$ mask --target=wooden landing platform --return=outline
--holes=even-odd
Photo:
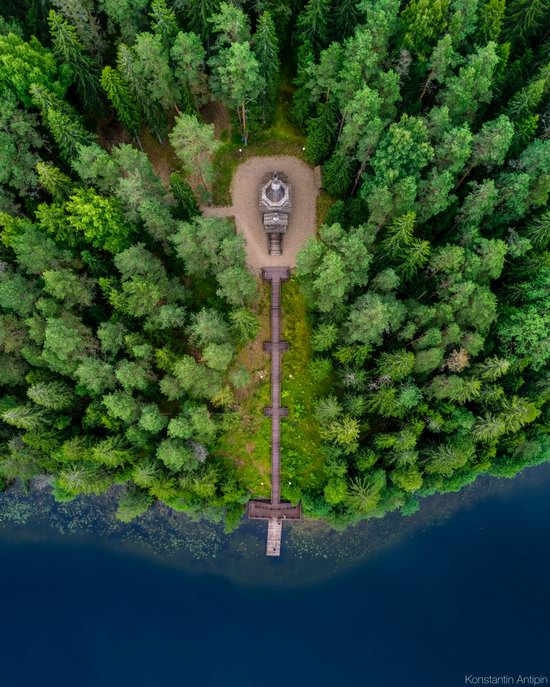
[[[294,505],[288,502],[283,502],[274,504],[267,500],[252,500],[248,502],[247,515],[249,519],[261,520],[282,519],[280,520],[298,521],[302,519],[301,505]]]
[[[282,535],[282,521],[274,518],[273,518],[268,521],[268,528],[266,550],[266,556],[280,556],[280,551]]]

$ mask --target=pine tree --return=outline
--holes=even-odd
[[[216,80],[212,85],[213,92],[231,109],[236,111],[244,144],[248,143],[250,108],[257,100],[264,87],[264,81],[260,74],[258,62],[252,51],[248,42],[234,43],[215,59],[214,65],[216,74]],[[223,57],[223,61],[219,57]]]
[[[428,62],[429,70],[421,91],[419,98],[422,100],[426,94],[431,92],[434,87],[434,82],[443,83],[452,69],[459,61],[459,57],[454,48],[452,39],[449,34],[445,34],[436,45]]]
[[[445,89],[441,96],[442,103],[448,107],[451,118],[454,122],[463,118],[471,119],[480,106],[491,101],[494,71],[499,60],[495,44],[491,42],[484,47],[479,49],[469,57],[465,65],[461,67],[458,75],[450,77],[446,80]]]
[[[404,42],[405,46],[415,52],[421,59],[425,59],[434,43],[447,26],[448,20],[449,0],[411,0],[402,12],[401,17],[404,34]]]
[[[209,22],[212,26],[212,33],[216,34],[216,48],[218,53],[223,49],[234,43],[243,43],[250,40],[250,21],[248,16],[240,7],[226,2],[222,2],[219,9],[219,12],[210,17]]]
[[[190,174],[198,175],[201,179],[205,189],[209,189],[212,179],[213,170],[212,163],[212,157],[221,144],[215,137],[214,124],[205,124],[199,121],[196,116],[182,114],[177,117],[175,124],[169,136],[171,143],[185,170]]]

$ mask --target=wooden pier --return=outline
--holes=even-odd
[[[284,520],[301,520],[301,505],[293,505],[287,502],[281,502],[280,495],[280,453],[281,417],[288,415],[288,409],[281,406],[281,354],[288,349],[288,343],[280,341],[281,319],[281,282],[289,278],[290,272],[289,267],[269,267],[262,270],[263,279],[271,282],[271,341],[264,343],[264,350],[269,351],[271,355],[271,405],[264,410],[265,415],[271,418],[272,425],[271,432],[271,501],[259,500],[251,500],[248,505],[248,518],[254,519],[268,520],[268,529],[266,555],[271,556],[279,556],[282,536],[282,524]]]

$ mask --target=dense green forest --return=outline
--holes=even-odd
[[[228,161],[240,145],[262,152],[284,152],[284,140],[304,141],[295,147],[311,165],[322,165],[321,227],[299,255],[295,279],[282,294],[305,322],[294,327],[286,371],[297,369],[300,382],[285,381],[292,450],[282,454],[287,498],[302,501],[305,514],[342,524],[396,510],[414,513],[420,496],[459,489],[483,474],[511,477],[524,467],[550,459],[549,423],[550,295],[550,0],[260,0],[230,3],[206,0],[6,0],[0,10],[0,384],[0,487],[47,475],[59,501],[119,486],[119,518],[128,521],[159,500],[178,510],[237,523],[252,492],[242,457],[222,450],[242,425],[242,397],[258,392],[240,354],[257,339],[266,293],[246,267],[244,244],[229,220],[203,217],[198,207],[216,198]],[[232,130],[221,139],[207,113],[213,103],[229,115]],[[171,149],[170,175],[159,172],[149,151]]]

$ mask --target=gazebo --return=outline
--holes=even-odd
[[[277,172],[273,172],[263,179],[259,192],[259,208],[262,221],[268,240],[268,250],[270,255],[282,255],[282,239],[288,228],[289,219],[292,208],[291,191],[291,186],[283,175]]]

